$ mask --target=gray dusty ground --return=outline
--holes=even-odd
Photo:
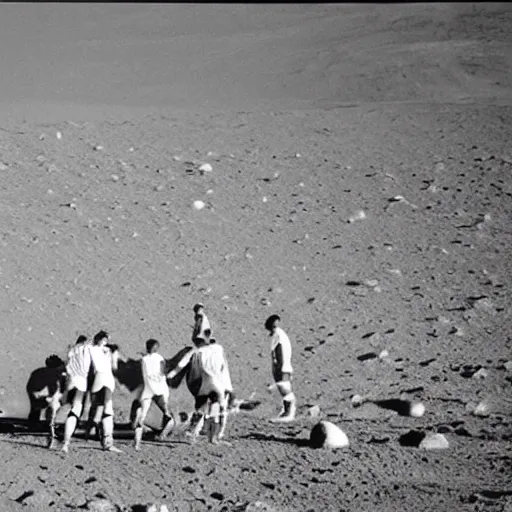
[[[504,511],[512,508],[511,463],[512,452],[511,349],[512,195],[511,8],[506,4],[415,4],[411,5],[209,6],[0,5],[1,80],[0,165],[0,296],[3,357],[0,368],[1,454],[0,490],[2,510],[73,510],[99,494],[122,506],[156,501],[178,511],[233,510],[236,504],[261,500],[278,510],[419,510]],[[227,352],[238,397],[262,400],[260,408],[232,416],[228,434],[232,448],[172,439],[163,444],[148,442],[138,454],[125,434],[117,441],[124,454],[104,454],[95,443],[77,439],[68,457],[46,449],[44,437],[11,427],[29,412],[24,390],[28,376],[51,352],[63,356],[78,334],[107,329],[126,357],[137,357],[149,336],[161,340],[163,354],[170,357],[188,342],[192,321],[191,306],[204,301],[218,338]],[[279,427],[267,421],[279,408],[278,397],[265,392],[270,379],[268,345],[262,322],[278,311],[291,338],[300,415],[294,424]],[[347,433],[352,446],[340,451],[313,450],[305,445],[316,419],[307,414],[312,404]],[[423,418],[403,417],[369,403],[353,409],[350,398],[355,394],[422,401],[427,409]],[[412,429],[446,434],[450,449],[431,453],[399,444],[399,437]],[[116,421],[124,423],[132,396],[120,386],[115,395]],[[193,402],[184,388],[172,395],[176,409],[190,409]],[[385,351],[389,356],[360,361],[357,356]],[[490,415],[477,417],[471,413],[483,401]],[[202,174],[196,169],[201,162],[211,163],[213,171]],[[197,199],[207,204],[202,211],[191,207]]]

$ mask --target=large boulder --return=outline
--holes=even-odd
[[[330,448],[332,449],[348,447],[349,445],[349,441],[345,433],[336,425],[328,421],[321,421],[312,428],[310,435],[310,446],[313,448]]]

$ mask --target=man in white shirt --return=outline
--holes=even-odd
[[[201,335],[194,337],[195,348],[186,354],[176,367],[166,376],[170,380],[184,368],[188,366],[187,377],[187,386],[195,398],[195,409],[191,422],[190,429],[194,438],[198,436],[205,420],[208,420],[209,441],[216,444],[224,437],[227,419],[227,398],[232,389],[228,366],[222,346],[216,343],[210,343],[211,332],[206,328]]]
[[[280,318],[279,315],[272,315],[265,321],[265,328],[270,332],[271,344],[272,372],[275,384],[282,397],[283,403],[283,407],[278,417],[272,420],[275,422],[290,422],[295,419],[296,409],[296,398],[292,390],[292,386],[291,382],[293,370],[291,363],[291,358],[292,352],[290,340],[284,330],[279,327]]]
[[[102,431],[101,442],[104,450],[112,452],[122,452],[114,444],[113,432],[114,428],[113,407],[113,401],[112,396],[115,389],[115,380],[113,372],[117,367],[117,350],[115,354],[107,344],[109,340],[109,335],[104,331],[100,331],[94,337],[93,344],[90,348],[91,359],[94,372],[94,378],[91,389],[92,397],[92,401],[95,407],[95,412],[93,420],[94,425],[99,425],[101,420]]]
[[[169,387],[166,380],[165,369],[165,359],[158,353],[159,347],[159,342],[153,338],[146,341],[146,347],[147,353],[142,357],[141,366],[142,364],[143,385],[138,396],[139,406],[136,412],[135,419],[135,448],[138,452],[140,449],[143,431],[143,426],[150,407],[153,400],[163,413],[163,429],[159,437],[164,438],[169,434],[175,423],[173,416],[169,409]]]
[[[69,412],[65,423],[64,442],[62,449],[63,452],[68,452],[71,439],[82,413],[84,401],[87,390],[87,379],[91,365],[90,344],[87,343],[87,337],[81,334],[77,340],[75,345],[70,350],[68,354],[68,361],[66,366],[67,382],[66,386],[68,403],[71,403],[71,408]]]

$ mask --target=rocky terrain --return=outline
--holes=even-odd
[[[136,5],[2,5],[0,12],[0,90],[0,292],[2,348],[0,380],[1,510],[136,510],[151,503],[177,511],[323,511],[409,510],[512,511],[512,356],[511,352],[512,134],[512,9],[506,4],[148,6]],[[26,427],[28,375],[53,353],[63,356],[78,335],[106,329],[125,357],[138,358],[148,337],[160,339],[162,355],[170,357],[188,343],[193,320],[192,305],[203,301],[218,341],[226,348],[237,397],[262,401],[259,407],[230,416],[227,447],[172,437],[164,444],[149,440],[135,453],[126,425],[132,395],[120,385],[114,397],[119,454],[103,453],[96,442],[77,438],[67,456],[45,448],[45,436]],[[277,312],[293,343],[294,382],[300,414],[292,425],[276,425],[267,421],[279,410],[279,397],[265,391],[271,380],[265,318]],[[336,450],[310,448],[310,430],[322,418],[337,424],[347,435],[351,446]],[[190,410],[194,403],[184,386],[171,396],[175,410]],[[421,418],[404,413],[398,400],[424,404]],[[432,451],[419,443],[437,432],[448,444]],[[159,424],[155,412],[147,422]]]

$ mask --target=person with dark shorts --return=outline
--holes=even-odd
[[[283,407],[278,416],[270,421],[277,422],[290,422],[295,419],[296,409],[296,398],[292,390],[292,382],[291,384],[293,369],[291,363],[292,348],[289,338],[283,329],[279,327],[280,319],[279,315],[275,314],[266,319],[265,327],[271,339],[271,355],[272,373],[275,385],[270,388],[277,387],[283,402]]]

